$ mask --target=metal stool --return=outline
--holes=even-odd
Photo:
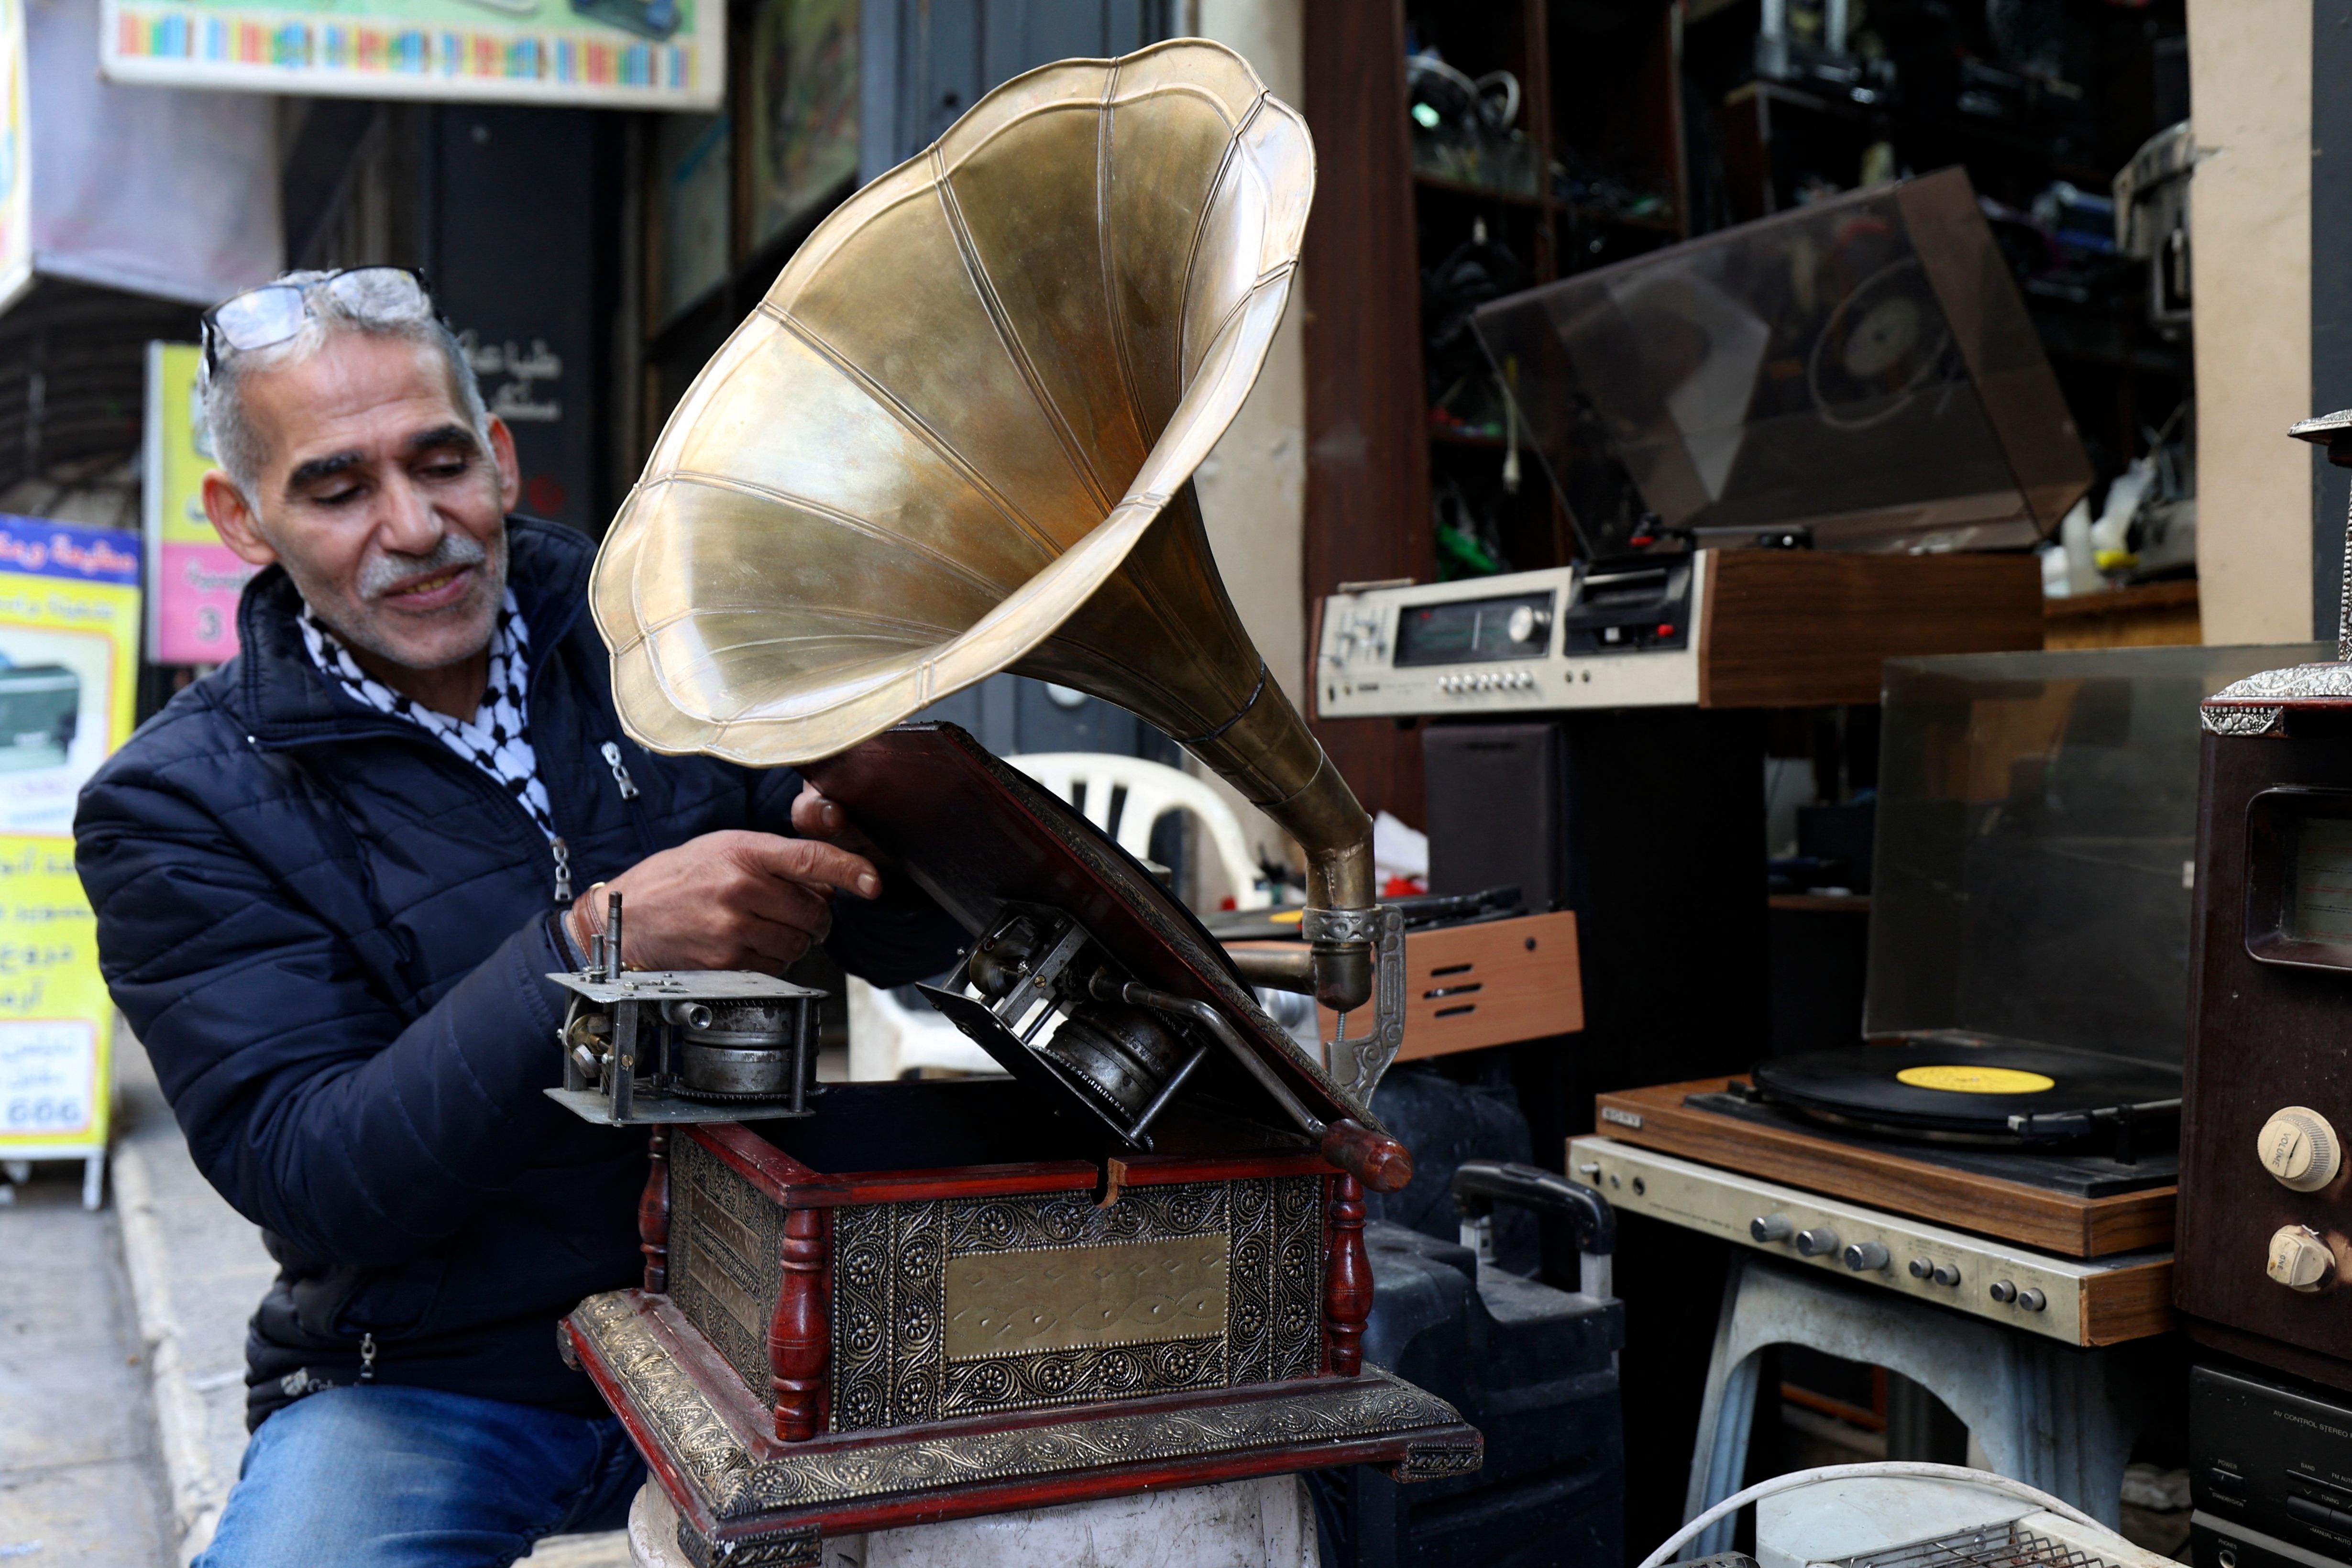
[[[1688,1520],[1742,1488],[1759,1372],[1759,1351],[1790,1343],[1896,1372],[1932,1391],[1973,1434],[1992,1470],[2056,1495],[2111,1526],[2118,1521],[2120,1482],[2135,1438],[2150,1414],[2168,1341],[2158,1338],[2090,1351],[1767,1259],[1740,1254],[1733,1259],[1709,1366],[1684,1517]],[[1701,1535],[1691,1554],[1707,1555],[1731,1549],[1734,1521],[1727,1518]]]

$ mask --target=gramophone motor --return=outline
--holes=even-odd
[[[803,1115],[815,1089],[816,1007],[824,993],[758,972],[627,970],[621,965],[622,894],[608,894],[606,932],[592,938],[590,962],[583,970],[548,976],[572,995],[559,1039],[563,1053],[563,1084],[551,1094],[588,1119],[613,1124]]]
[[[1194,1052],[1169,1026],[1142,1009],[1118,1003],[1095,1002],[1083,1005],[1062,1022],[1042,1051],[1106,1101],[1130,1124],[1141,1116]]]
[[[676,1063],[676,1082],[677,1092],[693,1097],[768,1096],[789,1093],[795,1060],[792,1019],[784,1003],[767,1000],[693,1004],[694,1016],[684,1021]]]

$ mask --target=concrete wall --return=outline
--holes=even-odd
[[[1301,332],[1302,299],[1296,290],[1254,391],[1228,431],[1196,473],[1196,487],[1223,581],[1273,676],[1296,705],[1305,702],[1307,659],[1303,581],[1305,382]],[[1276,96],[1295,106],[1304,100],[1301,0],[1195,0],[1184,16],[1187,31],[1230,46],[1248,60]],[[1263,817],[1243,809],[1244,833],[1253,842],[1278,848],[1279,834]]]
[[[2314,413],[2311,333],[2313,0],[2188,0],[2192,114],[2200,162],[2191,186],[2199,441],[2199,569],[2204,642],[2216,644],[2301,641],[2311,635],[2313,596],[2311,459],[2286,439],[2287,426]]]

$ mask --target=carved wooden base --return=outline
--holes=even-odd
[[[822,1537],[1258,1475],[1361,1463],[1384,1466],[1403,1481],[1473,1472],[1482,1461],[1483,1441],[1449,1405],[1375,1368],[1356,1376],[1309,1378],[1113,1403],[1094,1403],[779,1441],[774,1419],[665,1299],[629,1290],[589,1298],[564,1323],[569,1344],[625,1426],[680,1516],[679,1546],[702,1568],[816,1564]]]

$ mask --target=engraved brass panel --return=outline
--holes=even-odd
[[[1083,1193],[844,1207],[834,1213],[832,1430],[845,1432],[983,1413],[1124,1398],[1313,1376],[1319,1362],[1323,1185],[1319,1177],[1286,1177],[1129,1188],[1107,1209]]]
[[[748,1226],[715,1205],[698,1207],[695,1217],[711,1234],[712,1238],[730,1250],[747,1268],[768,1262],[759,1239]]]
[[[772,1404],[765,1333],[779,1288],[782,1213],[737,1173],[688,1137],[679,1137],[671,1152],[670,1288],[676,1307],[708,1340],[757,1398]]]
[[[713,1268],[696,1271],[694,1284],[709,1294],[711,1300],[727,1312],[746,1334],[756,1337],[763,1333],[766,1326],[759,1309],[749,1292],[729,1277],[724,1270]]]
[[[1223,1333],[1227,1310],[1230,1238],[1218,1235],[1172,1240],[967,1255],[950,1260],[946,1277],[946,1354],[950,1360],[1080,1347],[1155,1343]]]

